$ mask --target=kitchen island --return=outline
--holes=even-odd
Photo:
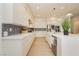
[[[79,56],[79,34],[75,34],[63,35],[63,33],[54,33],[56,34],[51,34],[56,37],[57,37],[57,56]]]
[[[2,37],[2,50],[3,54],[1,55],[8,56],[26,56],[31,47],[32,43],[34,39],[33,40],[34,36],[33,32],[31,33],[26,33],[15,35],[4,37]]]

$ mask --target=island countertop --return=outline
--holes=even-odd
[[[56,37],[61,38],[72,39],[79,39],[79,34],[70,34],[69,32],[69,35],[65,35],[62,33],[52,33],[50,34]]]
[[[79,34],[70,34],[69,32],[69,35],[65,35],[62,33],[53,33],[55,34],[50,34],[52,35],[56,37],[57,37],[57,52],[58,50],[57,55],[64,56],[79,56],[79,50],[78,52],[79,48]]]

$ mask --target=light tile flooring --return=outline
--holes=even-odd
[[[28,56],[54,56],[54,55],[48,44],[45,39],[45,37],[39,37],[35,38],[35,41],[34,41],[32,46],[28,54]]]

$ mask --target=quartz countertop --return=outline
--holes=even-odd
[[[59,38],[63,38],[74,39],[79,39],[79,34],[70,34],[69,32],[69,35],[65,35],[62,33],[61,32],[57,33],[48,32],[52,37],[52,35]]]
[[[28,36],[29,35],[34,34],[32,33],[21,33],[23,34],[19,34],[10,36],[2,37],[2,39],[22,39]]]

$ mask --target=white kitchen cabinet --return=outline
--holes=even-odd
[[[3,48],[2,43],[2,36],[1,38],[2,34],[1,36],[2,32],[2,28],[1,27],[2,27],[2,23],[13,23],[13,4],[7,3],[0,3],[0,51],[0,55],[3,55],[3,51],[2,46]]]
[[[63,35],[63,33],[56,33],[51,35],[55,35],[53,36],[57,37],[57,56],[79,56],[79,35],[77,34],[75,34]]]
[[[2,54],[2,50],[1,39],[0,40],[0,57]]]
[[[0,5],[0,19],[2,23],[12,23],[13,21],[13,4],[5,3],[6,4],[2,3]]]
[[[46,40],[51,48],[52,48],[52,44],[54,44],[54,37],[52,37],[52,33],[51,32],[47,32],[46,39]]]
[[[25,33],[27,34],[18,35],[7,37],[6,37],[2,39],[2,43],[3,47],[2,46],[3,50],[3,55],[6,56],[26,56],[31,47],[32,44],[34,39],[33,36],[34,38],[33,33],[27,33],[29,34]]]
[[[2,27],[1,27],[3,15],[2,17],[2,7],[3,9],[2,5],[4,4],[0,3],[0,57],[2,54],[2,47],[1,42],[2,44],[1,39]]]
[[[46,28],[46,19],[42,18],[35,18],[33,22],[34,24],[34,28],[36,28],[41,29],[39,28],[43,29],[41,28]],[[47,32],[46,34],[47,31],[45,30],[46,31],[40,30],[41,31],[36,30],[35,32],[35,36],[38,37],[46,37]]]
[[[70,38],[66,39],[68,38],[62,39],[62,55],[65,56],[79,56],[79,38],[77,37],[75,38]]]
[[[3,5],[4,4],[0,3],[0,22],[3,18],[3,12],[4,8],[3,10]]]
[[[27,26],[28,24],[28,20],[31,19],[31,15],[32,17],[30,10],[28,12],[28,9],[29,7],[26,8],[24,5],[25,4],[17,3],[19,4],[14,3],[16,4],[12,3],[7,3],[0,5],[1,6],[0,15],[1,15],[0,18],[1,18],[3,23],[10,23],[20,25]]]
[[[6,3],[2,5],[2,14],[3,18],[2,16],[2,22],[5,23],[13,23],[13,4],[11,3]]]
[[[31,15],[29,15],[29,11],[28,13],[27,8],[25,8],[23,4],[14,4],[14,9],[13,7],[14,11],[13,10],[14,14],[13,12],[14,18],[14,23],[17,24],[23,25],[26,26],[28,25],[28,20],[30,19]]]

